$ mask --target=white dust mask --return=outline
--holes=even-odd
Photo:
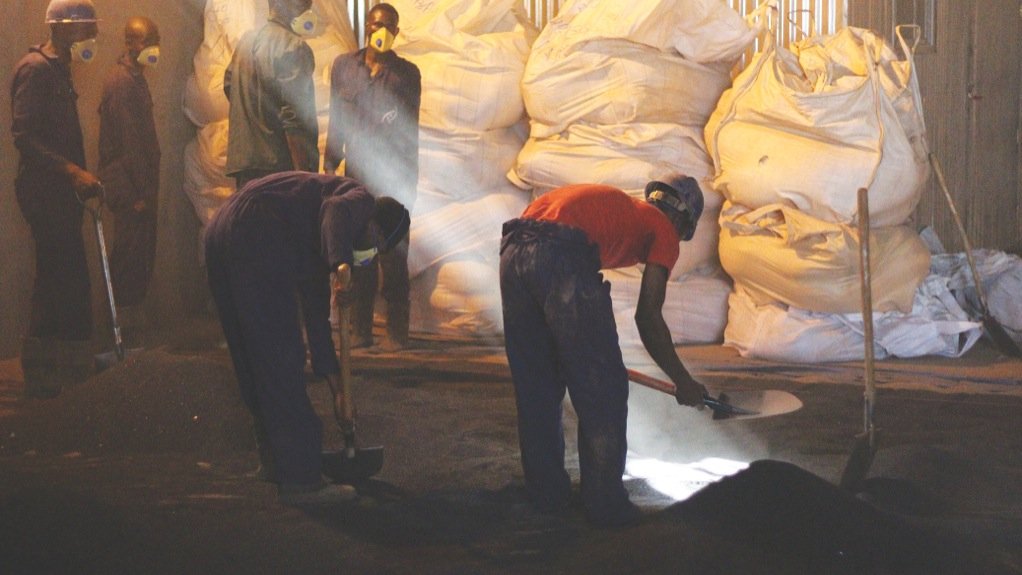
[[[386,27],[376,30],[370,37],[369,45],[379,52],[387,52],[391,50],[395,39],[395,36]]]
[[[153,45],[145,48],[140,52],[136,60],[140,64],[144,66],[154,67],[158,64],[160,55],[160,49],[158,45]]]
[[[70,50],[73,60],[85,63],[91,62],[95,57],[97,49],[97,42],[95,38],[91,38],[89,39],[75,42],[71,45]]]
[[[300,36],[307,37],[319,36],[322,32],[320,19],[317,13],[310,9],[295,17],[291,22],[291,28],[294,33]]]

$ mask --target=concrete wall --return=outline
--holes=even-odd
[[[101,21],[97,61],[86,66],[76,65],[74,81],[80,94],[79,109],[85,137],[88,168],[93,171],[97,165],[98,117],[97,111],[103,77],[123,50],[123,25],[131,15],[146,15],[158,23],[162,35],[161,60],[157,69],[147,73],[154,100],[156,121],[163,154],[159,215],[157,269],[147,305],[149,314],[164,324],[203,308],[205,290],[197,259],[198,220],[182,190],[182,150],[194,134],[194,128],[181,111],[181,99],[194,54],[202,39],[202,17],[205,0],[95,0]],[[49,34],[44,17],[47,0],[4,0],[6,21],[18,24],[0,27],[0,69],[3,75],[3,88],[0,92],[0,359],[17,355],[28,318],[32,279],[34,274],[32,242],[15,200],[13,185],[18,158],[10,137],[10,80],[14,67],[29,46],[44,42]],[[98,343],[111,340],[108,308],[103,290],[92,223],[86,216],[86,245],[90,252]],[[104,221],[111,235],[117,232],[108,216]]]

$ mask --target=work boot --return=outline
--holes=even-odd
[[[381,344],[381,348],[385,351],[390,352],[395,352],[407,348],[409,344],[409,331],[410,305],[408,301],[402,302],[387,302],[386,330],[386,335],[384,340]]]
[[[375,260],[367,266],[357,266],[352,268],[352,294],[353,307],[351,315],[352,349],[370,347],[374,344],[372,331],[374,318],[374,307],[378,282],[377,264]]]
[[[53,340],[30,337],[23,338],[20,359],[24,376],[25,390],[25,396],[29,398],[48,399],[58,397],[63,384],[55,369],[55,355],[52,344]]]
[[[407,347],[409,342],[410,290],[410,282],[407,262],[408,252],[408,242],[406,238],[391,251],[381,254],[379,258],[383,282],[381,293],[387,305],[386,330],[386,338],[382,345],[385,351],[398,351]]]

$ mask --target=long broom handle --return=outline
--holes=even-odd
[[[868,196],[868,190],[861,187],[858,191],[858,228],[860,239],[860,248],[859,253],[862,305],[862,313],[864,325],[864,349],[865,381],[864,404],[864,432],[868,435],[870,448],[874,448],[875,440],[874,412],[876,392],[874,373],[874,334],[871,283],[870,252],[870,232]]]

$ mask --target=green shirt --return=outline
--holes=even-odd
[[[226,174],[230,176],[245,170],[285,171],[294,169],[318,172],[318,134],[313,77],[315,63],[313,52],[302,39],[281,23],[271,20],[258,30],[246,33],[239,42],[224,76],[224,89],[230,103],[228,144]],[[293,166],[286,135],[298,138],[307,149],[308,166]]]

